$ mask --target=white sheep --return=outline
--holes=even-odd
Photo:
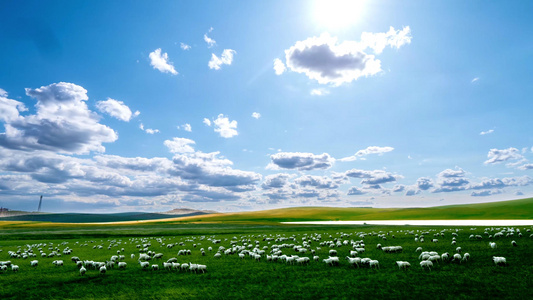
[[[172,263],[163,262],[163,268],[170,271],[172,267]]]
[[[205,273],[207,270],[207,266],[205,265],[198,264],[197,266],[197,270],[203,272],[201,273]]]
[[[179,263],[175,262],[171,262],[172,266],[172,269],[177,270],[179,269],[180,265]]]
[[[52,262],[55,266],[63,266],[63,260],[56,260]]]
[[[86,268],[82,266],[80,269],[80,275],[83,276],[86,272]]]
[[[398,264],[399,269],[407,269],[411,267],[410,263],[406,261],[396,261],[397,266]]]
[[[118,262],[118,269],[125,269],[127,265],[127,263],[125,262]]]
[[[158,253],[154,255],[153,258],[156,259],[162,259],[163,255],[163,253]]]
[[[33,267],[37,267],[38,265],[38,260],[34,260],[30,262],[30,265]]]
[[[428,268],[430,271],[433,264],[432,262],[428,260],[425,260],[420,262],[420,266],[423,268]]]
[[[357,257],[354,258],[348,257],[345,258],[347,259],[349,264],[354,266],[355,267],[359,267],[359,266],[361,262],[361,258]]]
[[[131,254],[130,258],[131,256],[131,259],[134,259],[135,258],[135,254]]]
[[[313,260],[315,261],[319,261],[319,256],[313,256]]]
[[[159,265],[155,264],[152,264],[151,267],[153,271],[155,271],[159,270]]]
[[[489,245],[492,249],[496,249],[497,247],[496,243],[494,242],[489,242]]]
[[[19,270],[19,266],[17,265],[12,264],[11,267],[12,271],[14,272],[18,272]]]
[[[189,269],[189,265],[186,263],[184,263],[180,265],[181,270],[185,270]]]
[[[191,261],[189,264],[189,270],[192,272],[196,272],[198,268],[198,265],[197,264],[193,264]]]
[[[416,247],[418,248],[414,251],[417,252],[422,252],[423,248],[422,250],[422,247]]]
[[[465,262],[469,260],[470,256],[470,254],[468,253],[464,253],[462,260],[465,261]]]
[[[150,267],[150,266],[149,262],[142,261],[144,262],[140,262],[140,265],[142,269],[146,269]]]
[[[493,256],[493,260],[496,265],[505,265],[507,264],[506,259],[505,257],[497,257]]]
[[[516,241],[514,240],[510,242],[512,243],[511,244],[516,247],[517,245]]]
[[[374,267],[375,268],[379,268],[379,261],[377,260],[370,260],[369,265],[370,268]]]
[[[106,273],[107,269],[105,266],[101,266],[99,269],[99,273],[103,275],[104,274]]]
[[[458,253],[457,253],[453,255],[453,259],[451,260],[456,261],[457,261],[461,262],[462,260],[462,256]]]

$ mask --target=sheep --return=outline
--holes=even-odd
[[[197,264],[193,264],[191,261],[189,264],[189,270],[192,272],[196,272],[198,268],[198,265]]]
[[[12,271],[14,272],[18,272],[19,270],[19,266],[17,265],[12,264],[11,267]]]
[[[423,248],[422,250],[422,247],[417,247],[419,248],[416,248],[415,252],[422,252]]]
[[[433,264],[431,261],[427,260],[420,262],[420,266],[423,268],[428,268],[431,272],[431,266],[432,268]]]
[[[449,259],[449,254],[447,253],[445,253],[441,255],[441,260],[444,261],[448,261]]]
[[[462,261],[466,261],[465,262],[469,260],[470,256],[470,254],[468,253],[464,253],[462,260]]]
[[[135,254],[131,254],[130,258],[131,256],[131,259],[134,259],[135,258]]]
[[[158,271],[159,269],[159,265],[155,264],[153,264],[151,265],[152,271]]]
[[[379,261],[377,260],[371,260],[369,263],[369,267],[372,268],[372,267],[377,268],[379,268]]]
[[[149,262],[143,262],[145,261],[141,262],[140,261],[140,265],[142,269],[146,269],[150,267]]]
[[[63,266],[63,260],[56,260],[52,262],[55,266]]]
[[[433,244],[434,243],[438,243],[438,239],[432,239]]]
[[[185,270],[189,269],[189,265],[186,263],[184,263],[180,265],[181,270]]]
[[[350,256],[352,257],[356,257],[358,253],[359,252],[351,250],[350,252]]]
[[[411,267],[410,263],[406,261],[396,261],[397,266],[398,264],[399,269],[407,269]]]
[[[514,241],[511,241],[511,244],[516,247],[517,245],[516,241],[512,240]]]
[[[37,267],[38,265],[38,260],[34,260],[30,262],[30,265],[33,267]]]
[[[163,262],[163,268],[170,271],[172,267],[172,263]]]
[[[460,254],[458,253],[457,253],[453,255],[453,257],[452,261],[457,261],[461,262],[462,260],[462,258]]]
[[[103,275],[104,274],[106,273],[107,269],[105,266],[103,266],[99,268],[99,273]]]
[[[307,264],[311,261],[310,260],[308,257],[301,257],[303,258],[298,258],[297,257],[296,262],[303,265],[303,264]]]
[[[3,272],[7,271],[7,265],[0,265],[0,271]]]
[[[174,270],[178,270],[180,266],[180,264],[176,262],[171,262],[172,266],[173,271]]]
[[[127,265],[127,263],[125,262],[118,262],[118,269],[125,269]]]
[[[496,243],[494,242],[489,242],[489,245],[492,249],[496,249],[497,247]]]
[[[357,257],[354,258],[348,257],[345,258],[347,259],[349,264],[354,266],[355,267],[359,267],[359,266],[361,262],[361,258]]]
[[[493,260],[496,265],[505,265],[507,264],[506,259],[505,257],[497,257],[493,256]]]
[[[86,272],[86,268],[82,266],[80,269],[80,276],[83,276]]]
[[[461,253],[462,249],[461,247],[457,247],[456,250],[458,253]]]
[[[205,273],[207,270],[207,266],[205,265],[198,264],[197,266],[197,270],[203,272],[201,273]]]
[[[319,256],[313,256],[313,260],[315,261],[319,261]]]
[[[221,253],[217,252],[214,256],[214,258],[220,258],[221,257]]]
[[[158,253],[154,255],[153,258],[156,259],[162,259],[163,255],[163,253]]]
[[[329,250],[329,255],[332,256],[336,256],[337,255],[337,251],[335,250]]]

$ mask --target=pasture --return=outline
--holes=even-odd
[[[127,226],[41,225],[33,223],[25,226],[2,226],[0,230],[0,262],[9,261],[20,268],[16,273],[9,268],[0,273],[0,299],[96,298],[119,299],[155,299],[178,298],[227,299],[255,298],[259,299],[350,298],[485,299],[489,298],[512,299],[532,299],[533,273],[533,240],[531,227],[486,227],[481,228],[423,226],[314,226],[157,223]],[[78,257],[82,261],[107,262],[115,255],[124,255],[125,269],[108,267],[104,275],[86,265],[87,272],[82,276],[72,257]],[[420,254],[424,251],[433,251],[439,254],[449,253],[451,259],[434,261],[431,269],[422,268]],[[205,272],[182,269],[165,269],[162,264],[175,257],[178,264],[200,264],[208,267]],[[143,269],[138,261],[140,253],[163,254],[162,259],[150,259],[149,265],[157,264],[160,270]],[[367,264],[351,265],[346,258],[356,248],[360,248],[355,257],[377,260],[380,267]],[[402,251],[387,253],[377,245],[383,246],[402,246]],[[451,260],[455,253],[471,255],[468,260]],[[493,256],[506,257],[506,264],[496,265],[493,261]],[[398,267],[396,261],[408,261],[412,267],[403,270]],[[328,264],[323,261],[331,256],[338,256],[339,263]],[[309,262],[297,262],[286,257],[309,257]],[[23,252],[34,253],[35,257],[22,258]],[[52,264],[56,260],[63,260],[63,267]],[[36,268],[30,265],[32,260],[39,260]],[[488,242],[496,242],[497,248],[491,248]],[[502,231],[502,237],[493,236]],[[178,255],[188,250],[190,254]],[[63,254],[70,248],[71,254]]]

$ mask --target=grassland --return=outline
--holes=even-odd
[[[0,299],[94,299],[164,299],[168,298],[237,299],[302,299],[319,298],[438,299],[532,299],[533,292],[530,288],[533,284],[533,240],[525,231],[531,227],[519,229],[524,233],[523,237],[514,236],[497,238],[498,249],[491,249],[488,245],[489,240],[483,228],[452,228],[458,232],[457,245],[451,245],[452,234],[449,228],[400,226],[278,226],[222,224],[184,224],[159,223],[125,226],[46,226],[0,230],[0,261],[10,260],[21,267],[18,273],[9,271],[1,274]],[[314,234],[320,234],[320,239],[311,242],[309,250],[313,249],[321,259],[328,257],[330,247],[320,246],[321,242],[333,240],[364,240],[367,251],[358,256],[380,260],[380,269],[354,268],[343,259],[353,248],[349,245],[335,247],[341,260],[339,266],[328,266],[322,262],[311,261],[310,265],[290,265],[280,262],[266,261],[265,255],[260,262],[250,258],[240,259],[236,254],[213,258],[219,246],[229,248],[232,241],[236,245],[251,244],[261,248],[284,243],[301,245],[304,237],[308,242]],[[151,242],[150,250],[164,254],[164,260],[176,257],[180,263],[191,262],[208,265],[206,274],[164,270],[154,271],[142,270],[137,262],[139,251],[136,245],[144,242]],[[30,267],[30,259],[10,258],[6,252],[45,242],[61,249],[68,247],[74,250],[72,254],[48,258],[36,257],[40,265],[36,268]],[[417,249],[420,245],[426,251],[454,253],[458,245],[471,254],[471,260],[461,263],[439,263],[430,271],[420,269]],[[104,276],[91,269],[82,277],[69,257],[77,256],[84,260],[106,261],[123,247],[127,270],[109,270]],[[375,247],[379,243],[384,246],[401,245],[404,249],[403,253],[385,253]],[[508,266],[495,266],[491,260],[494,255],[507,257]],[[408,270],[399,270],[395,264],[397,260],[409,261],[413,266]],[[282,248],[284,254],[312,257],[311,253],[301,254],[290,248]],[[426,233],[427,239],[422,243],[414,241],[414,234]],[[53,267],[52,260],[64,259],[64,267]],[[191,249],[191,255],[177,256],[180,249]],[[434,234],[443,231],[444,236],[438,236],[439,243],[431,243]],[[264,241],[268,237],[286,237],[285,241]],[[483,235],[482,240],[468,239],[471,234]],[[202,257],[200,249],[214,247]],[[166,245],[180,242],[184,243],[169,249]],[[520,245],[514,248],[510,242],[513,238]],[[209,239],[220,239],[220,244],[213,244]],[[101,244],[103,249],[92,249]],[[386,240],[378,236],[385,233]],[[136,255],[135,259],[129,258],[132,253]],[[43,251],[50,253],[46,245]]]

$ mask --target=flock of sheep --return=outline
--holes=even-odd
[[[334,235],[326,233],[241,235],[222,239],[215,236],[170,237],[132,238],[124,241],[118,240],[74,242],[71,249],[69,241],[56,244],[49,242],[16,246],[4,252],[0,247],[0,260],[7,255],[9,259],[0,261],[0,274],[8,272],[19,272],[21,264],[27,264],[33,268],[39,268],[41,264],[37,258],[50,263],[49,259],[54,259],[50,264],[59,268],[66,266],[61,256],[68,256],[73,269],[83,276],[92,271],[103,275],[112,270],[123,270],[132,265],[142,270],[177,272],[206,273],[208,267],[204,264],[193,263],[184,257],[194,254],[199,258],[209,255],[216,259],[224,259],[231,256],[246,259],[291,265],[307,265],[313,262],[323,263],[328,266],[337,266],[342,264],[338,253],[346,254],[344,261],[354,268],[380,269],[380,261],[365,256],[368,246],[365,242],[368,236],[377,237],[380,242],[371,248],[381,250],[385,255],[394,257],[395,253],[410,251],[417,254],[420,267],[429,271],[439,263],[467,263],[470,259],[470,253],[463,251],[462,247],[457,246],[459,233],[466,237],[463,229],[404,230],[371,232],[354,232],[350,233],[338,232]],[[515,241],[523,236],[519,228],[508,227],[504,228],[485,228],[483,235],[469,235],[468,240],[479,241],[485,244],[487,248],[496,251],[500,243],[509,243],[516,248],[520,244]],[[106,260],[95,260],[73,256],[79,248],[91,249],[100,254],[109,253]],[[411,236],[417,248],[409,249],[397,245],[381,246],[395,240],[395,236],[400,234]],[[425,249],[442,242],[451,244],[455,251],[440,253]],[[497,266],[507,266],[507,259],[502,256],[492,256],[492,262]],[[412,261],[396,260],[395,265],[401,270],[410,269]],[[522,228],[532,238],[531,229]],[[176,255],[164,261],[163,256],[172,256],[171,252]],[[174,247],[182,247],[178,250],[173,250]],[[190,262],[177,263],[181,260]],[[513,239],[510,243],[506,238]],[[431,243],[425,242],[427,238]]]

